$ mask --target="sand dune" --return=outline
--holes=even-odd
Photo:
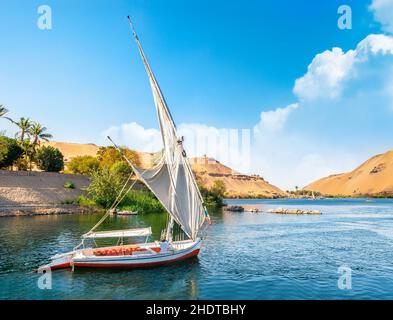
[[[393,196],[393,149],[383,154],[377,155],[371,158],[349,173],[345,173],[329,176],[316,181],[304,187],[304,189],[316,191],[328,195],[343,195],[348,196],[369,195],[373,196],[378,195],[386,195]]]
[[[80,156],[88,155],[89,156],[96,156],[96,154],[99,148],[100,147],[94,144],[80,144],[76,143],[60,142],[51,141],[49,142],[44,142],[43,145],[49,145],[56,148],[60,150],[64,156],[66,162],[73,158],[73,157]]]

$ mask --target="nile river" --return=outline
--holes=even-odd
[[[327,199],[323,200],[231,200],[228,204],[255,204],[266,210],[275,207],[282,207],[320,210],[324,213],[319,216],[298,216],[261,213],[241,213],[217,212],[211,214],[213,222],[198,258],[175,264],[151,269],[129,270],[61,270],[52,273],[52,290],[40,290],[37,285],[38,276],[33,269],[46,262],[48,257],[56,253],[71,250],[79,241],[81,234],[85,233],[100,217],[96,215],[71,215],[0,218],[0,299],[393,299],[393,201],[381,199],[368,202],[364,199],[348,200]],[[165,223],[165,214],[151,214],[132,217],[112,217],[104,225],[105,229],[138,227],[151,225],[156,239]],[[339,267],[347,267],[345,275],[351,289],[339,289],[338,282],[341,275]]]

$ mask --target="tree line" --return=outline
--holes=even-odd
[[[24,117],[15,120],[8,116],[9,110],[0,104],[0,120],[9,121],[18,128],[14,138],[7,137],[4,132],[0,132],[0,169],[15,169],[24,171],[33,169],[33,165],[36,165],[38,169],[50,172],[58,172],[64,169],[64,158],[59,150],[50,146],[41,146],[41,141],[48,141],[52,138],[51,134],[47,132],[47,128],[39,123]]]

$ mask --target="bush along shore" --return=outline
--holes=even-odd
[[[75,202],[75,204],[82,205],[94,206],[105,209],[109,209],[118,200],[117,209],[121,211],[136,211],[139,213],[161,213],[166,211],[160,202],[149,189],[140,183],[135,184],[135,189],[122,194],[120,199],[117,198],[121,192],[124,185],[124,173],[122,169],[120,172],[114,171],[112,165],[111,169],[105,168],[92,172],[91,177],[91,182],[87,190],[87,196],[80,196]],[[216,182],[211,189],[201,188],[201,193],[204,199],[206,206],[210,208],[223,206],[223,195],[225,191],[225,186],[220,182]],[[121,167],[116,164],[115,168]],[[129,184],[133,183],[132,179]]]
[[[77,157],[73,158],[67,166],[67,171],[71,173],[84,174],[90,176],[91,182],[86,191],[86,195],[81,196],[72,203],[79,205],[95,206],[104,209],[110,209],[114,203],[119,200],[117,209],[121,211],[136,211],[139,213],[160,213],[166,211],[154,194],[141,183],[136,183],[133,189],[121,195],[120,200],[118,198],[126,181],[129,181],[124,190],[128,190],[128,188],[134,181],[128,179],[132,173],[132,169],[123,159],[119,152],[114,147],[101,147],[97,153],[97,157],[87,156]],[[225,185],[221,180],[217,180],[209,189],[199,186],[206,205],[208,207],[221,207],[223,204],[223,198],[226,191]],[[137,153],[123,147],[122,152],[137,165],[141,164]]]
[[[33,173],[38,170],[42,173],[59,173],[56,185],[39,187],[30,182],[30,186],[24,185],[25,178],[20,178],[15,183],[15,177],[8,180],[13,180],[14,185],[0,185],[0,188],[6,189],[9,196],[4,198],[0,197],[1,215],[19,215],[93,212],[93,211],[109,209],[116,201],[121,191],[128,190],[128,186],[134,181],[129,179],[133,171],[114,147],[101,147],[98,151],[96,156],[79,156],[72,159],[66,164],[64,157],[60,150],[51,146],[42,146],[41,142],[50,140],[53,136],[47,132],[47,128],[36,122],[24,117],[14,120],[8,116],[9,110],[0,104],[0,121],[9,121],[18,128],[15,138],[8,137],[4,132],[0,132],[0,169],[15,172],[29,172]],[[136,189],[127,191],[121,199],[117,206],[119,210],[136,211],[140,213],[154,213],[165,212],[164,208],[155,196],[143,184],[137,183]],[[200,187],[203,198],[207,207],[221,207],[223,203],[223,197],[226,191],[225,184],[220,180],[216,180],[211,188]],[[71,176],[65,180],[60,178],[68,174],[86,176],[89,181],[87,186],[77,188]],[[135,165],[140,166],[139,153],[123,147],[122,151]],[[14,190],[18,188],[24,190],[25,201]],[[126,180],[129,184],[123,189]],[[63,198],[69,194],[70,198]],[[50,179],[43,176],[42,179]],[[10,195],[13,189],[14,195]]]

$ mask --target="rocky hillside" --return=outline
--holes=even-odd
[[[304,189],[320,192],[326,195],[333,195],[356,196],[362,195],[377,196],[382,195],[393,196],[393,149],[383,154],[376,155],[365,162],[351,172],[329,176],[316,181],[306,186]]]
[[[192,168],[198,179],[202,184],[204,186],[208,188],[212,186],[215,180],[222,180],[225,184],[227,191],[227,196],[233,198],[273,198],[286,196],[286,193],[275,186],[270,184],[261,177],[257,175],[247,175],[241,174],[211,158],[203,157],[201,158],[195,158],[191,159]]]

